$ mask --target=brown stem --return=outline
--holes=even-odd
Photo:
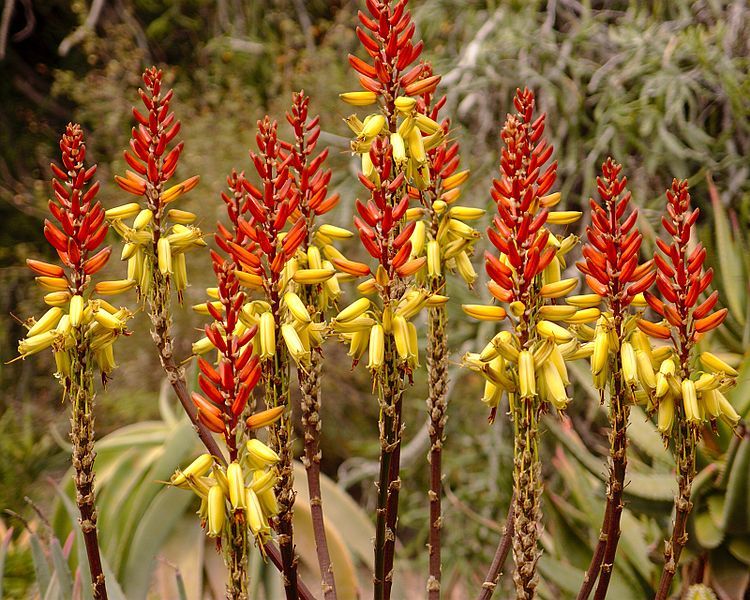
[[[273,542],[269,542],[264,545],[263,549],[265,553],[280,573],[283,573],[283,563],[280,550]],[[315,597],[301,579],[297,578],[297,591],[300,600],[316,600]]]
[[[583,583],[575,600],[586,600],[589,596],[596,582],[604,556],[607,543],[607,538],[612,518],[612,505],[607,497],[603,521],[598,541],[588,568],[584,576]]]
[[[655,600],[666,600],[678,565],[681,553],[688,540],[686,529],[688,517],[692,508],[691,495],[692,482],[695,475],[695,461],[696,433],[693,427],[680,418],[676,443],[677,455],[678,483],[679,490],[675,502],[675,521],[671,538],[666,544],[664,555],[665,561]]]
[[[436,600],[440,599],[441,577],[441,540],[442,518],[441,504],[442,490],[442,448],[444,440],[444,430],[447,417],[447,390],[448,376],[447,371],[448,353],[446,329],[447,321],[447,313],[444,306],[429,309],[428,322],[428,341],[427,360],[429,391],[427,403],[430,420],[429,432],[431,445],[428,459],[430,466],[429,515],[429,574],[427,589],[429,600]]]
[[[297,370],[301,393],[302,421],[304,432],[304,456],[303,461],[307,474],[313,530],[318,561],[322,579],[321,583],[324,599],[331,600],[337,598],[334,575],[328,547],[322,504],[320,476],[320,467],[321,455],[320,446],[321,420],[320,416],[321,394],[320,382],[322,365],[320,354],[313,352],[308,372]]]
[[[384,562],[385,566],[385,587],[384,591],[386,599],[390,599],[393,582],[393,571],[395,556],[395,549],[398,519],[398,508],[399,494],[401,485],[400,470],[401,434],[396,441],[390,466],[387,503],[386,510],[386,536]],[[393,422],[402,422],[402,404],[400,399],[396,406],[396,415]]]
[[[83,536],[88,559],[92,585],[92,593],[94,600],[107,600],[107,593],[102,566],[97,533],[97,516],[94,498],[94,424],[93,405],[95,395],[94,391],[88,349],[80,344],[71,370],[72,378],[66,381],[68,391],[72,404],[71,427],[72,459],[75,473],[74,480],[76,491],[76,501],[80,515],[79,522]]]
[[[499,543],[483,584],[482,589],[477,597],[477,600],[490,600],[497,586],[501,572],[510,550],[514,533],[514,518],[515,502],[512,497],[508,510],[502,536]]]
[[[161,364],[173,389],[199,437],[209,453],[224,465],[227,461],[212,434],[198,418],[197,409],[191,399],[186,382],[184,369],[177,364],[173,355],[173,341],[171,335],[171,320],[168,309],[169,304],[169,292],[167,284],[163,277],[159,272],[155,270],[152,295],[149,300],[152,325],[151,335],[156,346]]]
[[[610,458],[611,464],[606,506],[610,507],[611,515],[605,534],[606,543],[597,587],[594,596],[595,600],[605,600],[612,573],[616,554],[621,532],[620,525],[623,508],[623,494],[627,464],[627,426],[629,415],[628,396],[628,389],[624,381],[621,368],[621,356],[618,352],[615,357],[615,369],[612,382],[613,388],[610,403],[611,420],[612,424]]]
[[[389,598],[392,581],[392,571],[395,548],[395,532],[397,523],[398,493],[400,488],[399,467],[401,432],[401,403],[403,392],[403,379],[396,363],[395,344],[392,336],[388,335],[385,340],[384,366],[380,379],[378,392],[382,416],[379,423],[381,444],[379,478],[377,483],[378,493],[376,514],[375,569],[373,580],[375,600],[385,600]]]

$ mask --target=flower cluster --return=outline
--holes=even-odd
[[[170,485],[192,491],[201,499],[199,514],[202,526],[210,537],[220,538],[229,536],[228,526],[233,522],[244,522],[255,537],[260,548],[270,539],[269,519],[279,511],[274,490],[277,480],[276,464],[280,461],[278,454],[258,439],[251,439],[245,444],[246,450],[240,460],[233,461],[226,467],[217,465],[213,456],[206,454],[201,455],[183,470],[177,469],[170,481]],[[266,418],[264,425],[271,420]]]
[[[170,111],[173,89],[162,93],[162,72],[154,67],[144,71],[143,78],[146,90],[138,89],[145,111],[145,115],[135,106],[132,111],[137,125],[131,130],[130,151],[124,151],[124,159],[132,170],[126,170],[125,176],[116,176],[115,180],[124,191],[143,199],[145,206],[137,202],[129,203],[108,210],[106,214],[114,229],[125,242],[121,258],[128,261],[128,277],[137,283],[139,294],[146,299],[153,289],[159,289],[155,277],[174,284],[180,298],[188,284],[185,257],[186,252],[205,245],[200,230],[192,225],[197,216],[187,211],[167,208],[171,203],[197,185],[199,177],[195,176],[165,189],[167,183],[174,175],[184,146],[181,142],[171,147],[180,130],[180,123]],[[132,226],[126,225],[124,221],[133,218]]]
[[[198,383],[202,393],[193,392],[192,398],[198,410],[198,417],[211,431],[222,434],[229,450],[230,462],[225,471],[223,466],[214,466],[213,471],[216,482],[208,487],[205,497],[209,535],[220,535],[224,521],[219,506],[235,511],[247,511],[249,527],[261,547],[270,535],[269,518],[275,515],[278,510],[273,488],[276,482],[275,465],[279,459],[275,452],[256,439],[247,442],[247,452],[240,457],[238,438],[240,432],[238,428],[252,391],[261,378],[261,368],[252,341],[257,332],[257,325],[247,325],[243,315],[245,307],[245,293],[241,291],[234,259],[226,259],[217,252],[211,251],[212,262],[218,285],[212,292],[217,300],[205,304],[206,311],[214,318],[213,322],[205,327],[206,337],[217,350],[218,358],[214,365],[203,358],[198,358],[199,374]],[[283,408],[279,407],[260,412],[250,417],[251,428],[268,426],[281,416]],[[216,235],[217,246],[225,247],[234,241],[227,240],[226,229]],[[204,498],[201,486],[191,485],[192,489]],[[232,205],[228,205],[230,217],[234,214]],[[220,491],[210,492],[217,487]]]
[[[668,239],[657,239],[658,250],[654,257],[656,268],[656,285],[662,299],[649,291],[645,291],[645,299],[652,310],[664,319],[658,323],[639,318],[638,327],[648,336],[663,340],[671,340],[672,344],[659,347],[649,355],[655,372],[646,373],[650,404],[658,411],[658,428],[665,436],[669,436],[676,416],[696,428],[700,423],[721,418],[733,427],[739,422],[739,416],[722,393],[736,384],[737,371],[718,357],[709,352],[702,353],[699,359],[708,372],[696,372],[697,378],[693,380],[691,366],[693,347],[703,334],[719,326],[727,315],[727,308],[713,312],[719,297],[716,291],[701,299],[713,280],[713,270],[703,270],[707,251],[700,242],[690,247],[692,231],[699,215],[699,208],[691,209],[688,182],[675,180],[667,194],[666,214],[662,218],[662,224]]]
[[[323,317],[326,310],[342,295],[333,260],[343,258],[332,242],[353,237],[350,231],[328,224],[316,223],[316,219],[336,206],[340,198],[338,193],[329,195],[328,187],[331,177],[331,169],[322,169],[328,154],[328,148],[316,154],[317,142],[320,134],[319,117],[309,120],[309,98],[302,92],[294,94],[291,111],[287,113],[287,120],[291,125],[294,136],[294,143],[280,142],[280,161],[289,164],[289,174],[296,199],[297,210],[305,224],[298,249],[287,266],[287,276],[291,281],[284,298],[290,317],[285,338],[291,341],[290,352],[296,362],[304,367],[309,363],[311,348],[319,348],[325,332]],[[291,352],[292,345],[298,346],[295,334],[299,337],[303,352]]]
[[[593,294],[580,296],[578,306],[597,307],[603,300],[608,308],[599,318],[594,329],[585,325],[575,326],[573,331],[592,348],[591,366],[595,387],[602,390],[606,387],[613,373],[622,370],[625,383],[634,391],[639,380],[638,363],[640,354],[649,352],[648,342],[636,327],[637,317],[627,312],[631,305],[641,308],[645,305],[643,292],[652,285],[656,277],[651,259],[639,265],[639,251],[643,237],[636,225],[638,213],[635,209],[626,217],[631,198],[631,193],[626,191],[627,179],[620,176],[622,166],[609,159],[602,165],[602,176],[597,179],[597,187],[602,203],[590,200],[592,224],[586,228],[588,242],[581,251],[585,260],[577,264]],[[622,358],[613,360],[618,353]]]
[[[49,210],[59,225],[45,219],[44,234],[59,256],[62,266],[32,259],[27,260],[28,266],[37,274],[36,281],[47,293],[43,299],[51,308],[40,318],[27,321],[28,331],[26,337],[18,343],[18,352],[23,358],[52,346],[58,373],[64,383],[71,375],[71,362],[82,360],[78,355],[81,342],[91,352],[104,378],[115,368],[113,344],[118,336],[126,333],[126,321],[132,314],[125,308],[116,308],[103,299],[95,299],[93,295],[113,295],[131,288],[133,284],[129,280],[101,281],[94,285],[92,294],[89,289],[92,277],[105,266],[111,256],[111,247],[105,247],[97,251],[105,239],[108,230],[104,210],[95,197],[100,187],[99,182],[92,182],[97,165],[85,168],[86,148],[81,127],[76,124],[69,124],[60,142],[62,154],[62,167],[52,164],[54,200],[49,201]]]
[[[434,100],[434,90],[428,90],[419,96],[409,116],[422,122],[439,123],[443,138],[435,148],[426,138],[434,135],[433,126],[421,130],[427,149],[427,161],[431,178],[425,191],[414,187],[409,190],[411,195],[422,203],[423,209],[410,209],[408,216],[419,215],[411,237],[413,257],[424,255],[427,260],[426,269],[418,272],[417,279],[427,278],[433,291],[442,291],[446,271],[455,272],[471,287],[477,278],[471,259],[474,244],[482,235],[464,222],[482,218],[485,212],[480,208],[454,205],[461,195],[461,187],[469,177],[469,170],[457,171],[460,163],[459,142],[447,138],[450,128],[450,118],[441,119],[439,114],[446,101],[446,95]],[[430,64],[424,63],[421,78],[428,79],[434,76]]]
[[[375,372],[381,369],[385,357],[386,337],[393,334],[397,354],[403,367],[408,369],[418,364],[416,329],[410,321],[424,306],[447,301],[446,297],[434,295],[423,289],[405,285],[405,280],[419,272],[428,262],[425,252],[427,231],[419,219],[423,214],[421,209],[409,209],[410,202],[431,184],[433,178],[428,153],[437,149],[445,140],[445,128],[426,114],[424,96],[433,92],[440,80],[423,62],[411,67],[421,53],[422,42],[413,43],[415,26],[403,0],[393,5],[389,2],[368,2],[369,16],[360,12],[359,17],[364,29],[358,27],[357,34],[373,64],[353,56],[349,56],[350,64],[360,75],[360,83],[366,91],[340,94],[343,101],[356,106],[379,104],[379,110],[361,120],[354,114],[345,120],[356,136],[350,145],[353,153],[360,155],[362,169],[359,179],[371,196],[366,202],[357,199],[354,223],[363,247],[378,264],[374,274],[368,265],[342,258],[332,259],[333,264],[343,272],[359,277],[371,275],[357,289],[366,296],[377,292],[384,304],[378,308],[364,296],[341,311],[333,321],[333,328],[350,343],[350,355],[356,363],[369,348],[368,367]]]
[[[514,101],[518,114],[508,116],[502,134],[501,178],[493,182],[492,194],[498,212],[486,234],[499,255],[486,252],[485,257],[489,291],[496,300],[507,304],[507,309],[498,305],[463,305],[464,313],[481,320],[498,321],[510,317],[515,332],[501,330],[479,354],[467,354],[464,360],[468,367],[481,373],[486,379],[484,401],[492,410],[492,418],[503,393],[523,398],[539,396],[558,410],[564,409],[569,401],[565,387],[569,383],[564,360],[585,357],[586,349],[580,347],[568,329],[554,322],[579,323],[597,320],[599,309],[581,310],[575,305],[546,304],[546,299],[562,299],[577,286],[577,278],[560,279],[566,255],[578,241],[573,234],[563,239],[553,236],[545,225],[573,223],[580,217],[580,211],[548,211],[560,201],[560,193],[549,193],[556,176],[556,162],[545,166],[551,157],[553,149],[543,138],[545,115],[533,118],[534,96],[529,90],[518,91]]]
[[[641,308],[645,305],[643,293],[655,280],[652,260],[639,264],[642,236],[637,226],[638,212],[630,209],[631,194],[626,189],[627,179],[621,175],[622,167],[610,158],[602,166],[602,175],[596,179],[600,202],[590,198],[591,225],[586,228],[588,240],[582,251],[584,260],[576,264],[593,293],[579,296],[574,300],[582,313],[589,311],[598,312],[601,303],[605,306],[594,327],[584,324],[571,325],[570,329],[591,349],[591,366],[593,381],[603,403],[609,390],[610,451],[609,456],[609,479],[607,487],[607,502],[597,549],[594,553],[579,597],[587,598],[598,578],[596,597],[603,597],[609,585],[620,536],[620,529],[627,464],[627,429],[631,405],[635,398],[643,394],[637,389],[640,384],[637,367],[637,355],[644,353],[639,348],[649,349],[648,342],[635,324],[641,313],[631,314],[630,305]]]

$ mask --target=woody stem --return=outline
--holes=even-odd
[[[97,535],[97,516],[94,499],[94,424],[93,405],[95,396],[90,365],[91,358],[87,347],[79,340],[71,370],[71,378],[65,382],[72,405],[71,423],[72,459],[75,473],[74,480],[76,491],[76,501],[80,515],[80,524],[89,564],[92,586],[92,593],[94,600],[108,600]]]
[[[446,328],[447,322],[447,313],[444,306],[429,309],[428,322],[428,342],[427,359],[429,390],[427,405],[430,418],[429,436],[431,445],[428,459],[430,466],[429,513],[429,576],[427,587],[429,600],[438,600],[440,596],[441,572],[441,536],[442,522],[441,507],[442,485],[442,469],[441,464],[445,425],[447,418],[447,368],[448,354]]]
[[[496,550],[491,564],[489,568],[477,600],[490,600],[497,586],[501,572],[511,548],[512,542],[514,535],[514,518],[515,502],[513,497],[511,499],[503,530],[503,534]]]
[[[610,400],[611,439],[610,460],[610,474],[607,495],[607,507],[604,511],[610,513],[609,521],[603,525],[600,539],[605,538],[605,548],[600,567],[599,580],[594,596],[595,600],[605,600],[614,565],[617,548],[621,533],[620,525],[623,508],[623,494],[627,464],[627,441],[626,432],[629,415],[629,408],[627,404],[627,387],[622,374],[621,354],[617,353],[614,358],[614,369],[612,383],[612,392]]]
[[[321,420],[320,416],[321,392],[321,356],[314,352],[311,357],[311,362],[308,372],[297,369],[301,393],[302,421],[304,432],[304,456],[303,460],[307,475],[312,521],[318,561],[322,579],[322,590],[325,600],[332,600],[337,597],[333,569],[328,548],[321,494],[320,471],[321,452],[320,445]]]
[[[396,363],[395,343],[391,334],[385,337],[384,364],[378,387],[378,394],[381,411],[380,428],[380,443],[381,447],[376,518],[374,593],[374,600],[387,600],[390,596],[397,520],[398,494],[400,487],[399,470],[401,431],[401,404],[403,392],[403,379]]]
[[[675,499],[675,520],[671,538],[666,544],[664,556],[665,562],[656,595],[654,600],[666,600],[677,568],[682,551],[688,540],[686,529],[688,517],[692,508],[691,495],[692,482],[695,475],[695,463],[696,433],[692,425],[680,418],[677,434],[677,448],[678,494]]]

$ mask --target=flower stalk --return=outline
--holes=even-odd
[[[430,475],[429,501],[428,578],[426,588],[429,599],[436,600],[440,597],[442,566],[441,562],[442,498],[442,459],[448,404],[448,368],[449,352],[447,335],[446,278],[448,273],[456,271],[471,289],[477,276],[471,261],[474,244],[482,235],[464,223],[484,216],[484,209],[454,205],[461,193],[461,186],[468,178],[469,170],[457,172],[460,162],[458,143],[448,138],[450,119],[441,119],[440,111],[447,101],[445,95],[434,99],[434,90],[428,89],[415,99],[414,107],[409,108],[401,99],[400,112],[416,121],[426,150],[426,162],[431,177],[421,186],[410,187],[409,193],[418,199],[423,207],[421,219],[417,220],[411,238],[411,257],[425,256],[427,268],[417,273],[417,279],[431,292],[431,304],[427,316],[427,356],[428,390],[427,406],[429,419],[430,450],[428,456]],[[431,79],[434,75],[430,63],[424,63],[418,82]]]
[[[560,278],[565,255],[577,242],[575,235],[562,239],[552,235],[545,225],[573,223],[581,214],[573,211],[548,212],[559,201],[561,195],[549,193],[556,177],[556,162],[546,165],[554,151],[543,138],[545,115],[534,118],[534,95],[528,90],[518,90],[514,102],[517,114],[508,116],[502,132],[501,179],[494,181],[491,193],[498,210],[487,236],[500,255],[485,253],[486,268],[491,280],[487,286],[495,299],[507,304],[508,309],[495,305],[463,305],[464,312],[476,319],[499,322],[510,316],[512,331],[500,331],[479,354],[466,354],[464,364],[486,378],[484,401],[490,408],[492,421],[503,393],[508,396],[514,436],[512,547],[516,566],[514,578],[517,599],[534,599],[537,582],[536,566],[539,556],[538,541],[541,528],[541,468],[539,460],[539,418],[551,407],[562,412],[569,402],[565,386],[569,383],[565,361],[587,355],[572,334],[554,321],[598,319],[599,311],[581,315],[575,306],[549,305],[546,300],[563,298],[575,288],[577,280]],[[492,593],[497,578],[492,569],[483,590]],[[502,539],[492,565],[500,570],[504,546]]]
[[[607,345],[606,352],[596,352],[592,358],[592,374],[603,403],[607,387],[609,392],[610,445],[609,474],[605,512],[598,542],[577,598],[583,600],[588,597],[598,578],[595,598],[600,599],[606,597],[620,535],[620,528],[627,463],[627,427],[631,405],[635,400],[637,377],[632,343],[629,337],[635,328],[634,318],[628,313],[630,304],[644,306],[643,292],[657,277],[652,268],[653,261],[638,265],[642,236],[636,225],[638,214],[636,209],[627,214],[631,196],[626,190],[627,179],[620,176],[622,167],[610,158],[602,166],[602,176],[596,179],[600,202],[591,199],[592,223],[587,229],[589,243],[583,247],[584,262],[577,263],[594,295],[600,296],[606,307],[605,312],[599,319],[593,345]],[[597,298],[593,298],[590,305],[598,304]]]
[[[332,263],[322,259],[332,239],[315,228],[316,219],[337,205],[339,194],[328,195],[328,183],[332,172],[321,168],[328,155],[327,149],[315,155],[317,142],[320,132],[319,117],[308,119],[309,98],[301,92],[294,94],[292,110],[286,115],[294,134],[294,143],[282,143],[282,156],[290,160],[290,175],[293,179],[300,212],[305,220],[305,234],[295,256],[296,268],[313,269],[332,269]],[[321,589],[326,600],[334,600],[337,596],[333,569],[326,536],[320,477],[321,450],[320,445],[322,423],[321,408],[322,353],[317,347],[305,360],[297,361],[296,368],[301,394],[302,423],[304,431],[304,455],[302,460],[306,470],[314,538],[321,577]],[[325,312],[341,294],[336,278],[332,277],[326,281],[310,285],[298,284],[302,320],[307,321],[306,312],[315,327],[322,328]]]
[[[322,324],[313,322],[298,295],[291,289],[297,280],[320,282],[332,278],[334,269],[319,269],[310,276],[309,269],[297,271],[296,254],[306,236],[307,222],[299,210],[300,201],[289,166],[292,157],[283,150],[277,135],[277,123],[266,116],[258,125],[257,141],[259,153],[250,152],[250,156],[261,183],[260,190],[241,175],[234,194],[242,196],[237,224],[245,237],[241,243],[229,243],[236,262],[242,266],[244,285],[261,293],[263,299],[250,302],[245,318],[259,327],[258,348],[267,408],[280,411],[280,419],[272,424],[271,445],[279,457],[278,478],[274,488],[278,505],[273,525],[277,533],[283,567],[282,572],[286,597],[290,600],[298,597],[297,559],[294,547],[292,517],[295,494],[293,488],[292,419],[289,392],[290,360],[306,365],[310,362],[311,349],[322,341]]]
[[[363,297],[342,311],[334,321],[334,328],[350,345],[350,354],[356,362],[369,349],[369,365],[380,408],[380,454],[376,516],[374,595],[376,600],[391,598],[400,487],[400,450],[403,426],[402,403],[407,377],[417,362],[418,351],[415,326],[410,321],[425,305],[430,293],[411,284],[411,277],[427,263],[425,257],[413,257],[411,236],[421,211],[408,219],[407,212],[412,196],[409,188],[424,190],[429,183],[431,175],[426,153],[430,149],[423,136],[427,125],[432,128],[433,120],[420,122],[415,113],[416,97],[435,90],[440,76],[423,77],[424,64],[415,64],[424,44],[412,41],[416,30],[405,0],[393,1],[367,2],[368,14],[358,13],[362,28],[357,28],[357,35],[369,57],[367,61],[350,55],[349,62],[360,75],[359,81],[364,91],[341,93],[342,101],[355,106],[378,105],[378,109],[361,121],[355,114],[345,120],[356,136],[351,145],[353,152],[362,158],[362,173],[358,176],[371,197],[365,202],[357,201],[355,223],[363,246],[378,265],[374,273],[368,265],[338,257],[331,260],[338,269],[353,276],[373,276],[358,287],[363,294],[378,293],[378,305]],[[436,125],[431,143],[439,144],[444,135]]]
[[[514,499],[511,498],[508,511],[503,529],[503,533],[497,547],[480,592],[477,597],[477,600],[489,600],[492,596],[497,586],[504,565],[510,552],[514,535],[514,514],[515,506]]]
[[[107,217],[112,227],[123,239],[124,245],[121,257],[128,263],[128,278],[136,283],[139,298],[147,304],[152,325],[151,334],[161,363],[169,382],[205,447],[222,463],[226,460],[205,424],[200,421],[187,387],[184,370],[175,360],[171,313],[172,290],[176,289],[179,302],[187,285],[186,252],[205,246],[200,230],[191,224],[198,218],[193,213],[170,208],[171,203],[198,185],[199,177],[195,176],[167,188],[167,184],[174,175],[184,146],[182,142],[174,144],[181,127],[170,107],[174,91],[162,89],[163,72],[152,66],[143,73],[144,89],[138,89],[144,109],[132,108],[135,121],[129,148],[123,155],[130,169],[114,179],[122,190],[139,198],[140,202],[129,203],[107,210]],[[132,226],[125,222],[132,219]]]
[[[107,592],[98,542],[94,482],[94,404],[95,400],[94,371],[98,368],[104,385],[115,366],[113,344],[120,335],[128,334],[125,323],[132,314],[125,308],[117,309],[103,299],[95,299],[93,294],[112,295],[133,287],[131,281],[100,281],[91,289],[92,278],[109,260],[111,248],[105,247],[97,251],[108,231],[104,210],[95,197],[100,187],[98,182],[92,182],[97,166],[85,167],[86,148],[81,127],[76,124],[69,124],[60,142],[62,154],[62,167],[52,163],[54,200],[49,201],[49,210],[60,225],[45,219],[44,235],[59,255],[62,266],[29,259],[26,264],[37,274],[37,283],[48,292],[43,299],[51,308],[38,320],[32,318],[25,322],[29,332],[18,344],[19,356],[23,358],[51,347],[55,358],[56,374],[71,405],[71,436],[76,500],[80,515],[80,524],[89,564],[93,597],[97,600],[106,600]]]
[[[733,428],[739,423],[739,416],[722,393],[736,384],[737,371],[709,352],[700,355],[700,359],[707,371],[701,374],[694,367],[694,347],[704,334],[720,326],[727,314],[727,308],[712,312],[718,300],[718,295],[715,291],[701,301],[701,296],[708,290],[713,278],[713,270],[702,270],[707,252],[701,243],[690,245],[694,227],[700,212],[698,208],[692,209],[687,181],[674,180],[667,194],[666,214],[662,218],[662,225],[667,235],[662,239],[657,238],[657,253],[653,256],[657,269],[656,283],[662,299],[646,290],[644,297],[655,313],[664,318],[659,324],[641,319],[637,324],[645,334],[658,339],[671,340],[671,344],[658,358],[655,351],[652,357],[660,359],[651,397],[652,411],[657,413],[658,426],[666,445],[673,441],[679,491],[675,499],[675,518],[671,538],[665,543],[664,564],[655,599],[666,600],[683,550],[687,542],[687,520],[692,508],[691,492],[696,470],[696,449],[704,422],[714,423],[719,417]]]

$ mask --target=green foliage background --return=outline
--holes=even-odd
[[[716,277],[732,313],[726,333],[714,342],[741,359],[748,347],[747,290],[744,237],[750,215],[750,10],[743,0],[495,0],[414,0],[411,4],[429,58],[440,72],[464,162],[474,173],[463,195],[468,205],[489,206],[488,188],[497,163],[498,133],[516,86],[533,87],[548,118],[566,208],[586,207],[599,165],[609,153],[624,164],[647,237],[657,228],[663,193],[673,176],[691,179],[694,201],[704,209],[700,229],[721,277]],[[330,144],[335,186],[344,198],[331,220],[347,226],[357,190],[342,117],[352,111],[338,101],[337,93],[358,87],[345,55],[360,52],[354,32],[358,3],[344,0],[120,0],[107,2],[96,23],[64,57],[59,46],[83,24],[92,6],[82,0],[30,0],[36,24],[27,39],[9,41],[0,81],[0,359],[10,361],[22,329],[9,315],[40,314],[41,302],[22,259],[51,255],[41,233],[47,194],[48,164],[56,155],[56,141],[67,120],[81,121],[88,136],[89,157],[99,163],[105,207],[124,201],[111,178],[125,167],[121,155],[129,136],[130,110],[143,66],[161,64],[173,86],[186,149],[179,175],[201,174],[201,184],[186,203],[209,230],[222,211],[218,196],[229,170],[247,168],[255,121],[268,113],[281,120],[293,91],[304,87],[322,118],[324,144]],[[497,541],[510,494],[509,432],[503,419],[487,427],[477,378],[454,369],[446,459],[445,577],[458,596],[476,588]],[[65,471],[66,418],[47,356],[0,366],[0,505],[30,516],[24,495],[50,510],[48,476],[58,480]],[[580,385],[571,415],[579,446],[554,422],[546,438],[549,461],[548,532],[544,569],[566,598],[564,562],[581,569],[595,534],[607,443],[602,412]],[[334,426],[324,429],[324,472],[343,481],[363,507],[373,507],[371,464],[377,457],[376,408],[363,370],[350,372],[342,350],[331,343],[327,351],[324,421]],[[158,417],[156,397],[160,382],[143,315],[138,315],[135,334],[119,347],[120,370],[99,403],[98,428],[104,434],[126,424]],[[424,373],[419,372],[406,408],[410,454],[406,453],[402,521],[403,589],[422,590],[425,558],[427,469],[419,431],[424,419]],[[635,561],[616,584],[642,598],[656,565],[645,557],[659,555],[663,527],[668,526],[669,491],[652,504],[631,496],[634,526],[640,533],[624,551]],[[473,295],[455,284],[450,342],[456,359],[487,335],[462,317],[457,307]],[[671,462],[649,433],[643,433],[633,469],[668,474]],[[199,301],[211,275],[206,258],[192,259],[188,305]],[[188,310],[177,312],[180,353],[186,356],[199,319]],[[31,584],[23,560],[8,563],[19,590]],[[704,457],[724,468],[729,437],[726,432],[719,446]],[[27,20],[18,1],[9,33],[21,32]],[[720,194],[712,207],[706,177],[709,172]],[[720,597],[740,598],[746,578]],[[719,543],[711,551],[730,552]],[[111,272],[123,272],[114,260]]]

